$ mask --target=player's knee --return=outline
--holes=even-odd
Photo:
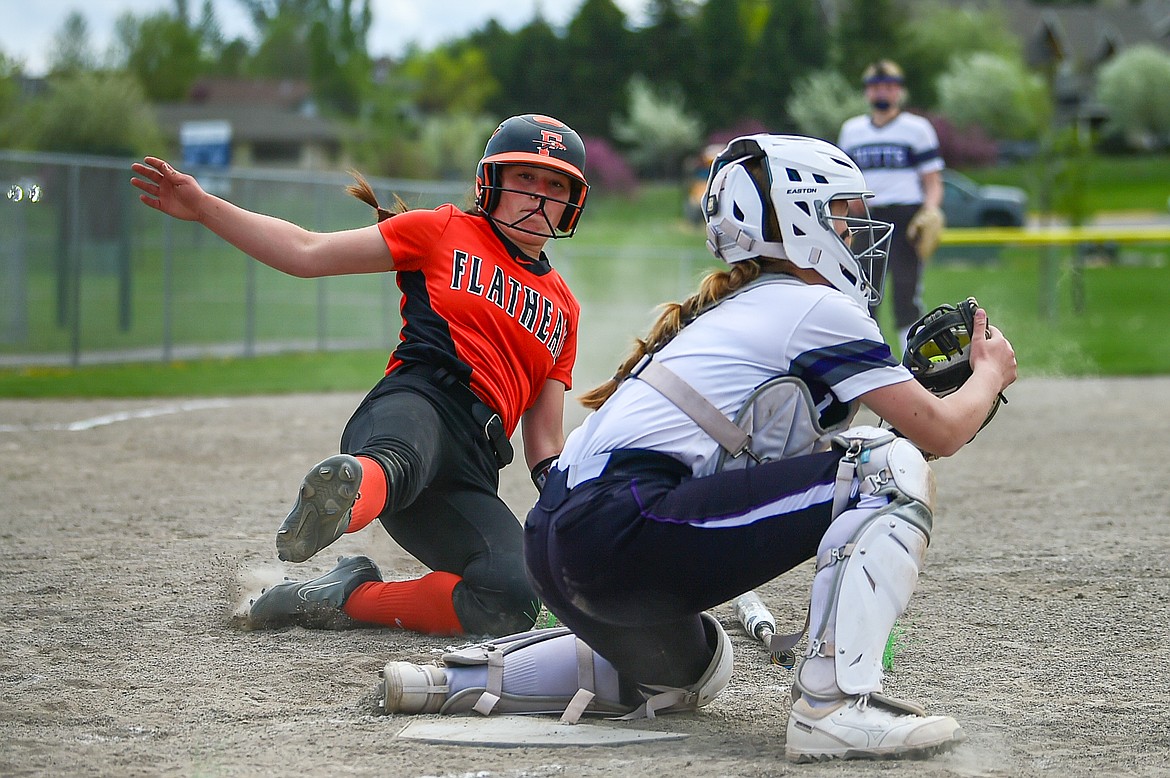
[[[502,569],[490,575],[465,575],[463,583],[455,590],[455,604],[457,613],[467,633],[472,634],[505,635],[532,629],[541,607],[540,601],[524,574],[522,561],[514,570]]]

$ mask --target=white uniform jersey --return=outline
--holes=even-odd
[[[863,172],[868,186],[876,195],[866,202],[871,206],[904,205],[920,205],[924,199],[920,176],[926,173],[942,170],[945,165],[940,153],[937,135],[931,123],[923,117],[901,111],[892,121],[880,127],[875,126],[869,115],[856,116],[843,123],[837,145],[849,155]]]
[[[809,285],[795,278],[779,276],[780,281],[756,286],[720,303],[683,330],[653,358],[674,372],[732,420],[754,388],[779,374],[796,376],[808,384],[823,419],[849,413],[848,403],[870,390],[913,379],[909,372],[894,360],[875,321],[854,299],[829,286]],[[710,471],[709,465],[718,453],[718,444],[685,413],[645,381],[625,380],[608,400],[569,435],[557,466],[563,468],[618,449],[648,449],[671,455],[690,466],[696,476]]]

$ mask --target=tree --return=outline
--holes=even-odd
[[[191,86],[203,70],[202,42],[198,31],[190,27],[185,17],[159,12],[139,19],[125,13],[117,22],[116,34],[126,53],[125,67],[139,80],[147,98],[152,101],[178,101],[186,97]]]
[[[980,126],[997,140],[1035,140],[1048,126],[1048,90],[1041,78],[1027,70],[1022,61],[995,54],[979,52],[954,59],[950,68],[938,78],[939,110],[959,127]]]
[[[949,68],[954,58],[982,51],[1018,59],[1021,55],[1021,41],[1009,30],[1005,17],[997,8],[979,9],[968,5],[958,6],[933,0],[926,0],[913,8],[914,23],[901,26],[898,61],[905,73],[908,91],[913,104],[924,107],[937,106],[936,77]]]
[[[868,112],[868,105],[863,96],[854,84],[835,70],[825,69],[808,74],[798,79],[786,107],[788,113],[800,133],[824,139],[835,143],[841,126],[847,118]]]
[[[373,19],[369,0],[239,0],[249,12],[260,35],[259,44],[248,70],[254,75],[275,78],[307,78],[311,83],[314,96],[319,104],[346,114],[356,114],[364,98],[372,68],[365,42]]]
[[[0,52],[0,147],[6,146],[12,143],[9,139],[15,128],[18,102],[20,90],[19,84],[20,68],[16,62]]]
[[[485,142],[498,125],[498,120],[486,116],[463,113],[452,113],[447,115],[429,117],[423,120],[420,138],[420,149],[423,156],[432,165],[430,175],[450,180],[467,180],[476,167],[483,154]]]
[[[836,31],[836,47],[840,57],[839,69],[847,78],[860,85],[861,74],[867,65],[879,59],[887,58],[897,61],[903,58],[898,47],[899,33],[906,21],[905,11],[897,0],[842,0]]]
[[[476,46],[464,45],[437,48],[429,52],[413,51],[398,70],[410,85],[410,93],[416,108],[426,114],[454,113],[476,115],[484,113],[488,103],[499,87],[488,66],[487,58],[483,51]]]
[[[698,46],[694,26],[691,21],[696,13],[694,1],[690,0],[650,0],[647,10],[648,24],[633,33],[634,47],[637,57],[633,67],[657,88],[678,89],[686,96],[699,80],[695,54]]]
[[[200,42],[200,47],[203,72],[229,76],[238,76],[243,74],[245,61],[250,52],[248,43],[240,37],[229,42],[225,39],[211,0],[203,0],[200,17],[194,28]]]
[[[560,117],[572,98],[565,93],[563,74],[569,68],[564,56],[564,47],[553,30],[538,12],[532,21],[514,33],[506,30],[494,19],[464,40],[450,45],[452,52],[464,47],[474,47],[481,53],[487,73],[497,86],[487,100],[486,110],[501,118],[522,113],[537,112]]]
[[[694,55],[704,79],[696,86],[693,106],[708,128],[731,125],[748,111],[747,76],[750,68],[748,38],[739,15],[739,3],[735,0],[708,0],[695,19],[698,47]]]
[[[646,79],[636,75],[629,83],[628,113],[626,117],[616,117],[613,123],[613,136],[629,148],[629,158],[641,173],[659,177],[674,177],[680,172],[683,159],[699,147],[702,136],[701,121],[685,112],[683,99],[676,88],[662,93],[656,92]]]
[[[97,61],[90,44],[88,24],[83,14],[78,11],[73,11],[67,17],[62,26],[54,36],[52,49],[49,59],[49,74],[64,75],[75,74],[93,69]]]
[[[138,82],[127,74],[83,72],[75,75],[50,77],[47,95],[28,104],[20,120],[20,145],[37,150],[120,156],[135,155],[157,150],[162,138],[155,117]]]
[[[631,33],[627,30],[625,13],[611,0],[585,0],[568,26],[565,38],[563,56],[571,65],[563,75],[568,102],[561,117],[581,134],[604,134],[609,128],[610,120],[623,109],[623,88],[631,72]]]
[[[786,106],[797,78],[828,65],[830,41],[823,16],[815,0],[769,0],[766,4],[767,15],[759,37],[754,46],[753,67],[750,71],[750,92],[755,115],[771,128],[778,131],[788,128],[791,121]]]
[[[1162,147],[1170,137],[1170,103],[1164,97],[1170,93],[1170,55],[1151,45],[1136,45],[1124,51],[1101,68],[1096,91],[1097,98],[1110,114],[1106,130],[1122,134],[1131,145],[1141,148]]]

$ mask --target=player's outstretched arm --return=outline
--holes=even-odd
[[[328,233],[311,232],[284,220],[246,210],[203,190],[194,177],[176,170],[164,160],[149,156],[131,166],[136,175],[130,182],[143,193],[138,196],[145,205],[182,220],[199,222],[223,239],[255,259],[280,271],[299,277],[310,277],[390,271],[394,269],[391,255],[376,225],[350,230]]]
[[[861,396],[860,401],[921,449],[941,457],[953,454],[976,435],[1002,391],[1017,379],[1017,369],[1014,349],[998,329],[988,325],[986,311],[979,309],[975,312],[970,361],[972,374],[964,384],[951,394],[941,398],[935,396],[917,381],[911,380],[874,390]]]

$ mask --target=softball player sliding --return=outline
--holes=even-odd
[[[252,605],[249,617],[256,628],[294,623],[315,627],[340,627],[360,623],[393,626],[433,634],[500,634],[533,626],[540,604],[524,574],[521,525],[498,495],[499,470],[513,458],[508,436],[520,424],[527,463],[538,476],[562,448],[564,396],[575,360],[579,304],[541,250],[549,239],[573,235],[587,198],[584,143],[572,129],[549,116],[525,115],[506,119],[491,136],[476,172],[474,208],[466,212],[448,204],[433,210],[382,209],[363,180],[350,191],[378,209],[378,224],[342,232],[314,233],[273,217],[247,211],[202,190],[195,179],[153,156],[133,165],[142,203],[171,216],[198,222],[257,260],[293,276],[309,277],[394,271],[402,294],[400,343],[390,356],[385,375],[360,404],[342,433],[339,454],[323,460],[305,476],[296,503],[275,537],[280,559],[304,562],[343,535],[379,519],[393,538],[434,572],[412,581],[384,582],[376,563],[365,557],[342,558],[332,571],[310,582],[287,582],[266,591]]]
[[[940,400],[894,360],[866,306],[880,297],[890,225],[868,218],[864,177],[847,155],[824,141],[792,136],[756,135],[736,139],[714,160],[704,201],[709,248],[731,268],[707,275],[695,296],[669,307],[612,380],[583,398],[595,410],[569,438],[525,524],[525,557],[538,594],[567,628],[529,632],[446,655],[442,667],[390,662],[383,671],[382,704],[387,712],[562,711],[567,721],[589,712],[634,716],[693,709],[709,702],[726,685],[732,668],[731,642],[708,610],[815,557],[807,651],[795,674],[786,748],[792,761],[931,754],[963,738],[957,722],[882,695],[881,659],[891,629],[914,590],[932,527],[933,477],[921,451],[950,456],[977,432],[999,392],[1017,377],[1010,343],[978,311],[971,355],[973,374],[960,389]],[[721,438],[754,391],[766,382],[776,390],[758,399],[754,428],[768,431],[769,441],[749,441],[756,461]],[[849,424],[861,402],[904,434]]]

